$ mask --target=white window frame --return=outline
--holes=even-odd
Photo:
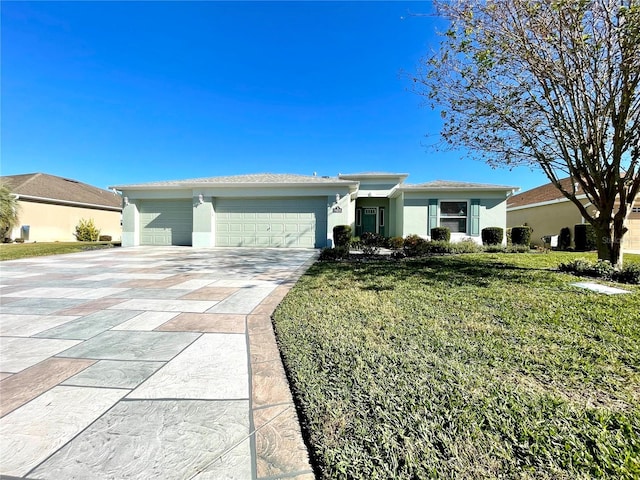
[[[451,234],[457,234],[468,235],[470,226],[470,199],[445,199],[443,200],[438,200],[438,226],[442,227],[441,220],[442,218],[449,219],[460,219],[464,218],[466,220],[465,225],[465,232],[451,232]],[[442,203],[466,203],[466,216],[443,216],[441,207]]]

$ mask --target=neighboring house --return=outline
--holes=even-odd
[[[121,222],[122,200],[121,196],[112,191],[102,189],[74,180],[41,173],[30,174],[6,176],[0,177],[0,183],[7,185],[17,198],[19,223],[10,235],[10,238],[22,238],[26,241],[46,242],[59,241],[74,241],[75,228],[81,219],[92,219],[102,235],[110,235],[114,241],[121,238]]]
[[[549,183],[511,197],[507,200],[507,227],[519,226],[525,224],[532,227],[532,244],[543,245],[542,237],[558,235],[562,228],[569,227],[574,236],[574,226],[578,224],[587,223],[574,203],[567,199],[553,184]],[[629,230],[625,235],[623,242],[624,250],[640,251],[640,207],[637,200],[627,220],[627,226]],[[595,212],[595,207],[592,206],[587,197],[577,186],[577,197],[587,209]],[[561,179],[561,183],[565,189],[571,189],[571,178]]]
[[[242,175],[115,186],[124,198],[122,246],[149,245],[247,246],[318,248],[332,245],[332,232],[334,225],[352,225],[355,236],[367,232],[375,232],[385,236],[405,236],[414,233],[428,238],[432,227],[447,226],[452,230],[452,241],[468,237],[480,243],[481,228],[494,226],[506,228],[506,200],[515,187],[457,182],[438,181],[417,185],[403,184],[408,174],[364,173],[331,177],[272,174]]]

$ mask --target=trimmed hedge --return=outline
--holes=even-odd
[[[431,229],[431,241],[438,241],[449,242],[451,235],[450,229],[446,227],[436,227]]]
[[[351,240],[352,230],[351,225],[338,225],[333,228],[333,236],[334,246],[339,247],[348,246]]]
[[[487,227],[482,229],[481,233],[482,243],[486,245],[498,245],[502,243],[504,232],[503,228],[499,227]]]
[[[511,239],[513,245],[524,245],[529,246],[531,241],[532,228],[528,226],[519,226],[511,228]]]
[[[577,251],[590,251],[596,249],[596,236],[594,227],[590,224],[576,224],[574,227],[574,235],[575,247]]]
[[[570,247],[572,238],[571,237],[571,230],[569,227],[565,227],[560,230],[560,233],[558,239],[558,249],[563,250],[568,250]]]

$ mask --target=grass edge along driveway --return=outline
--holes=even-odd
[[[470,254],[402,262],[340,263],[316,263],[289,293],[273,315],[276,334],[320,478],[378,479],[457,478],[519,478],[523,479],[640,478],[640,286],[619,285],[633,294],[606,296],[569,286],[582,279],[553,271],[560,262],[586,255],[556,252],[548,254]]]

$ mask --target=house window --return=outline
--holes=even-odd
[[[444,201],[440,203],[440,227],[448,227],[452,233],[467,233],[468,203],[465,201]]]
[[[379,224],[382,228],[384,225],[385,220],[384,217],[384,208],[380,208],[379,211]]]
[[[362,224],[362,209],[358,208],[360,209],[356,209],[356,226],[360,227]]]
[[[632,209],[632,213],[640,213],[640,207],[633,207]]]

